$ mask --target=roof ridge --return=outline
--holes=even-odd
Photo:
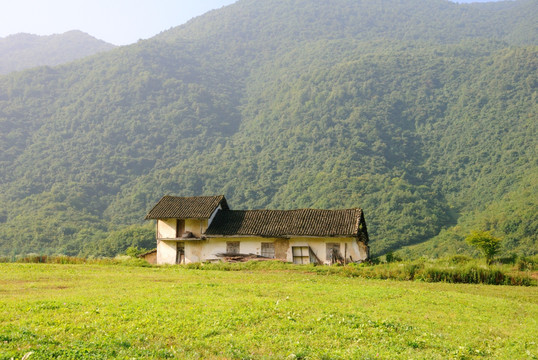
[[[228,211],[237,211],[237,212],[241,211],[245,212],[246,211],[280,211],[284,212],[289,211],[289,212],[294,211],[312,210],[321,211],[342,211],[355,210],[362,211],[362,208],[358,208],[356,207],[354,208],[349,208],[329,209],[309,208],[289,209],[249,209],[225,210]]]

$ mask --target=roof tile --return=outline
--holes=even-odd
[[[227,210],[219,211],[204,235],[249,235],[273,237],[286,236],[358,236],[360,222],[362,215],[362,209],[327,210],[315,209],[301,209],[297,210],[241,210],[237,211]]]
[[[183,219],[192,218],[209,218],[220,203],[223,209],[227,210],[228,206],[224,195],[216,196],[177,197],[167,195],[162,198],[149,212],[144,219],[152,219],[175,218]]]

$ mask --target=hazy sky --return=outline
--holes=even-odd
[[[99,39],[118,45],[132,44],[140,39],[146,39],[172,27],[180,25],[192,18],[206,12],[235,2],[237,0],[0,0],[0,37],[22,32],[40,35],[46,35],[62,33],[71,30],[81,30]],[[483,1],[488,0],[454,0],[458,2]]]
[[[140,39],[146,39],[172,27],[182,24],[194,17],[202,14],[210,10],[234,3],[237,0],[0,0],[0,37],[23,32],[40,35],[46,35],[62,33],[71,30],[81,30],[99,39],[118,45],[132,44]]]

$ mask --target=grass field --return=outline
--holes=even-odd
[[[31,352],[27,359],[100,359],[121,358],[242,359],[461,359],[469,358],[534,359],[538,358],[538,287],[524,287],[369,280],[288,270],[214,271],[167,267],[134,267],[114,265],[11,264],[0,264],[0,359],[19,359]]]

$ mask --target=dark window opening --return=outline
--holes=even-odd
[[[239,241],[236,241],[232,242],[226,242],[226,253],[229,254],[239,254],[240,247],[240,243]]]
[[[342,257],[340,253],[340,244],[338,243],[327,243],[326,246],[326,260],[330,262],[331,264],[339,261],[343,258]]]
[[[179,219],[177,219],[176,226],[176,238],[178,238],[182,237],[182,236],[185,231],[185,220]]]

